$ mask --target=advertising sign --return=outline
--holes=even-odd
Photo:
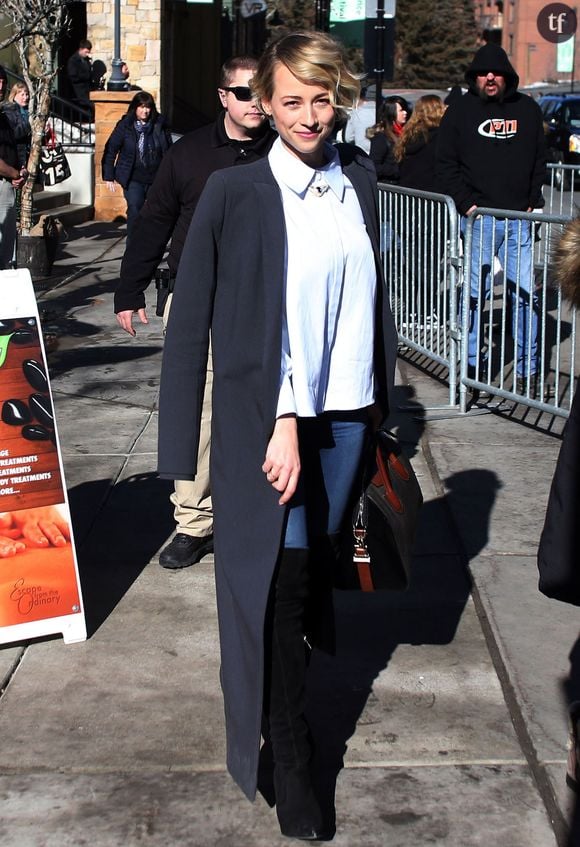
[[[86,639],[86,630],[73,535],[38,309],[30,275],[27,270],[0,271],[0,459],[0,644],[60,632],[67,643]]]
[[[557,73],[572,73],[574,70],[574,62],[575,36],[573,36],[563,42],[558,42],[557,47]]]

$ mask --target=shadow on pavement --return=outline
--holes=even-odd
[[[153,344],[143,345],[128,344],[124,346],[113,345],[106,346],[102,345],[81,349],[77,347],[67,350],[55,351],[49,355],[49,368],[52,379],[76,368],[98,367],[117,364],[124,362],[135,361],[156,355],[162,350],[162,346]]]
[[[91,481],[74,487],[68,493],[77,542],[80,578],[85,608],[88,637],[92,635],[108,617],[139,575],[174,529],[175,523],[167,500],[174,486],[171,482],[160,480],[154,472],[127,477],[112,487],[109,479]]]

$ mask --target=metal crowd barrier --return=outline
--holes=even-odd
[[[462,291],[460,299],[461,330],[459,407],[462,412],[467,411],[468,389],[520,402],[532,408],[567,417],[571,406],[577,362],[576,339],[576,312],[566,306],[553,277],[551,262],[552,248],[571,217],[483,208],[478,208],[464,220],[464,237],[465,249]],[[534,239],[544,243],[541,253],[534,249]]]
[[[457,293],[459,262],[459,249],[458,218],[453,200],[447,196],[395,186],[379,184],[379,193],[383,269],[400,342],[445,367],[449,375],[449,405],[456,404],[458,348],[457,317]]]
[[[460,221],[451,197],[379,183],[383,269],[401,345],[446,368],[449,386],[449,409],[464,415],[479,397],[479,406],[494,397],[519,403],[566,418],[570,411],[580,357],[576,349],[576,312],[564,302],[552,274],[552,249],[571,216],[567,214],[525,213],[493,209],[478,209]],[[485,238],[479,237],[483,225]]]
[[[566,165],[562,163],[550,163],[547,165],[548,177],[544,188],[545,206],[542,211],[550,214],[575,216],[578,212],[575,192],[580,190],[580,165]]]

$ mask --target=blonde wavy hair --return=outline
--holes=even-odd
[[[282,64],[298,79],[305,84],[318,85],[328,90],[335,112],[347,113],[357,105],[360,95],[360,81],[349,67],[342,46],[330,36],[320,31],[289,33],[268,46],[259,61],[256,73],[250,81],[250,86],[256,97],[259,107],[263,109],[262,102],[271,100],[274,90],[274,73],[278,65]]]
[[[397,162],[401,162],[408,146],[420,140],[427,141],[429,130],[438,127],[445,112],[446,107],[441,98],[436,95],[424,95],[417,100],[412,114],[395,144],[394,151],[394,156]]]

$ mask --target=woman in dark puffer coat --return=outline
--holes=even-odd
[[[26,167],[30,150],[31,130],[28,105],[31,96],[25,82],[18,82],[13,85],[7,101],[0,107],[6,116],[11,126],[13,137],[17,147],[19,167]]]
[[[370,140],[370,157],[374,164],[379,182],[394,183],[398,181],[399,175],[398,165],[394,158],[394,149],[397,139],[401,135],[410,111],[409,106],[402,97],[395,95],[385,99],[381,106],[378,123],[367,130],[367,136]]]
[[[102,177],[110,191],[115,192],[117,182],[122,186],[127,204],[127,239],[129,239],[134,222],[145,201],[149,187],[153,182],[163,156],[172,143],[171,134],[162,115],[158,113],[152,96],[148,92],[138,91],[130,103],[127,113],[116,125],[105,146],[102,162]]]

